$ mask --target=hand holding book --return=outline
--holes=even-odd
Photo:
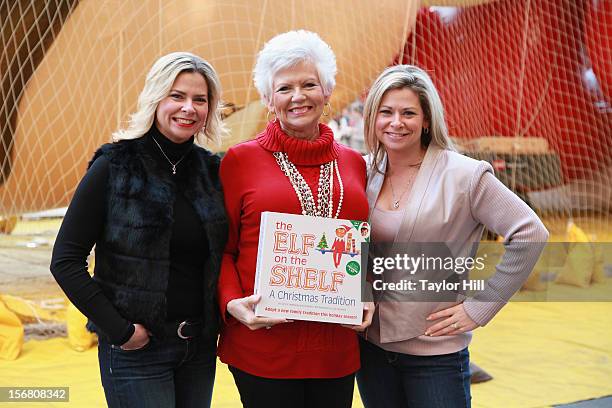
[[[288,323],[293,321],[282,318],[277,318],[257,317],[254,312],[255,305],[261,301],[261,294],[256,294],[242,298],[234,299],[227,303],[227,312],[251,330],[257,330],[265,327],[269,329],[272,326],[282,323]]]
[[[371,324],[375,309],[375,305],[374,302],[363,302],[363,311],[362,324],[358,325],[352,325],[342,324],[343,327],[349,328],[358,332],[361,332],[368,328]]]

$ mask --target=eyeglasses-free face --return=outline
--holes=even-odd
[[[376,116],[375,127],[376,138],[382,143],[388,152],[400,153],[413,152],[421,148],[420,142],[421,138],[421,133],[424,127],[428,127],[429,123],[425,119],[417,94],[410,89],[406,88],[389,90],[384,94]]]
[[[182,143],[188,140],[196,133],[205,126],[208,113],[208,87],[205,79],[200,73],[192,72],[184,72],[178,75],[168,95],[159,102],[156,112],[155,119],[156,126],[162,134],[175,143]]]
[[[318,136],[318,123],[329,96],[325,96],[315,66],[310,62],[304,61],[294,66],[278,71],[273,78],[273,91],[268,108],[275,113],[283,130],[290,136],[312,140]]]

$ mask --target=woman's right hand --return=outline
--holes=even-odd
[[[251,330],[256,330],[264,327],[269,328],[277,324],[291,322],[293,321],[282,318],[273,318],[257,317],[254,312],[254,307],[261,299],[261,294],[257,294],[246,297],[231,300],[227,304],[226,308],[227,312]]]
[[[150,333],[143,325],[136,323],[134,325],[135,331],[127,342],[120,346],[121,349],[126,350],[137,350],[144,347],[149,343],[150,339]]]

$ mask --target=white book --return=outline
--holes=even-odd
[[[361,300],[361,286],[363,269],[361,263],[361,243],[369,241],[370,227],[367,222],[317,217],[271,212],[262,212],[254,290],[254,294],[261,294],[262,298],[255,308],[255,315],[265,317],[279,317],[294,320],[305,320],[358,325],[362,323],[363,304]]]

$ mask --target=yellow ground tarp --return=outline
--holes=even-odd
[[[510,303],[487,327],[476,330],[471,349],[472,359],[494,376],[494,380],[472,387],[473,407],[546,407],[556,404],[612,395],[612,303],[543,303]],[[0,386],[70,386],[70,403],[31,404],[27,406],[74,407],[105,407],[98,374],[96,348],[80,353],[71,349],[66,338],[43,341],[30,341],[25,343],[21,355],[16,361],[0,361]],[[213,403],[214,407],[240,407],[239,398],[231,377],[224,365],[219,364]],[[354,407],[361,407],[356,390]],[[0,404],[0,406],[17,406],[17,404]]]
[[[579,303],[523,303],[509,303],[488,326],[475,331],[474,339],[470,348],[472,359],[494,376],[494,381],[473,386],[472,391],[474,407],[541,407],[600,397],[612,394],[612,303],[583,302]]]

